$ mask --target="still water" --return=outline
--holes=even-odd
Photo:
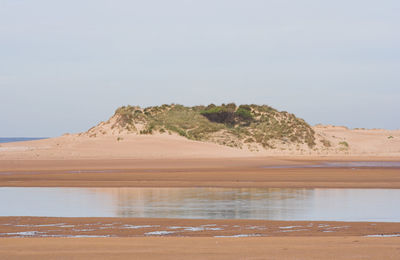
[[[44,137],[33,138],[31,137],[8,137],[6,138],[0,137],[0,143],[6,143],[15,142],[32,141],[36,140],[47,139]]]
[[[158,218],[191,218],[214,219],[253,219],[276,220],[303,220],[400,222],[400,189],[290,189],[268,188],[14,188],[0,188],[0,216],[40,216],[63,217],[135,217]]]

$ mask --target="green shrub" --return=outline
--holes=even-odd
[[[238,108],[235,113],[235,117],[236,116],[241,120],[248,122],[252,120],[253,118],[253,117],[250,110],[248,110],[244,108]]]

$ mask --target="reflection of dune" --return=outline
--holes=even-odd
[[[304,207],[300,206],[308,201],[313,191],[305,189],[286,189],[272,188],[268,189],[250,188],[233,189],[215,188],[104,188],[95,188],[94,191],[109,194],[117,207],[116,215],[120,217],[162,217],[177,218],[182,217],[193,218],[257,218],[278,219],[288,214],[292,214],[292,211],[302,211]]]
[[[273,188],[269,189],[253,188],[143,188],[17,188],[9,187],[0,189],[0,197],[8,199],[0,202],[0,216],[42,216],[65,217],[132,217],[155,218],[190,218],[213,219],[250,219],[283,220],[360,221],[389,222],[400,222],[399,200],[400,196],[400,190],[396,189],[281,189]]]

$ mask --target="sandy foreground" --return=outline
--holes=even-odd
[[[369,153],[363,153],[366,146],[356,146],[359,152],[354,154],[306,155],[286,155],[272,156],[259,154],[255,155],[241,150],[211,144],[188,141],[176,136],[132,137],[118,143],[113,136],[95,140],[87,137],[75,140],[73,136],[31,142],[0,144],[0,187],[249,187],[312,188],[400,188],[400,170],[396,168],[357,167],[349,168],[305,168],[301,166],[330,161],[400,161],[400,147],[395,139],[387,139],[386,135],[395,133],[383,133],[377,130],[379,136],[385,137],[384,142],[392,142],[389,152],[381,152],[382,146],[378,145]],[[202,259],[400,259],[400,237],[390,237],[400,234],[400,223],[374,223],[299,221],[214,220],[107,218],[64,218],[0,217],[0,259]],[[289,165],[297,168],[265,168],[280,165]],[[365,141],[366,135],[360,138],[360,144]],[[375,139],[366,143],[373,145]],[[373,131],[367,135],[376,135]],[[329,129],[337,132],[343,130]]]
[[[346,237],[273,237],[251,238],[205,238],[201,237],[169,238],[157,238],[153,237],[139,238],[38,238],[33,239],[17,238],[4,238],[0,240],[0,254],[3,259],[399,259],[400,249],[400,238],[370,238],[350,236]]]
[[[111,218],[49,218],[27,217],[0,217],[0,258],[5,259],[400,259],[400,223],[342,222],[303,221],[224,220],[157,219]]]

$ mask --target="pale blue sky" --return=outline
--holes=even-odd
[[[229,102],[267,104],[296,114],[312,124],[321,123],[355,127],[400,129],[400,0],[340,0],[332,1],[310,0],[200,0],[148,0],[144,1],[104,0],[71,0],[65,1],[43,0],[0,0],[0,136],[57,136],[67,132],[83,131],[111,116],[117,107],[128,104],[146,106],[172,102],[188,105]]]

